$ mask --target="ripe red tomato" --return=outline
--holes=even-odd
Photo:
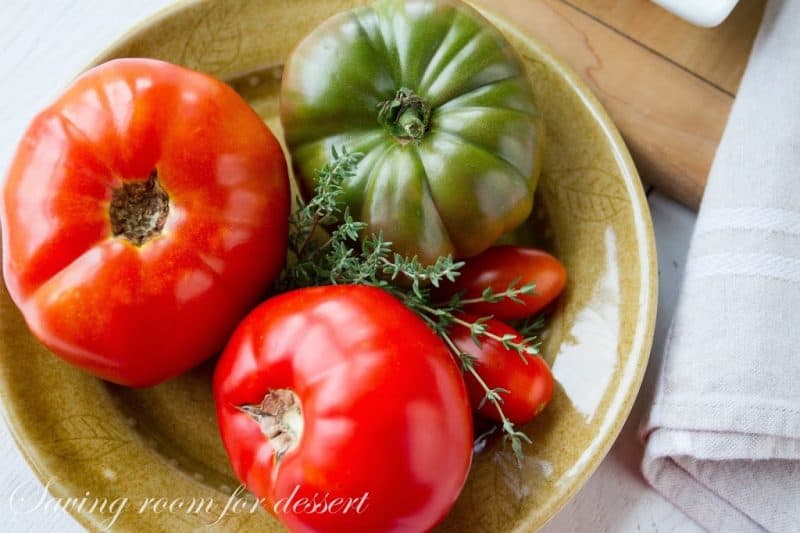
[[[480,347],[471,338],[469,329],[456,323],[451,330],[451,338],[459,349],[473,356],[475,368],[480,376],[490,389],[501,388],[509,392],[500,392],[503,410],[508,418],[515,424],[524,424],[534,418],[550,401],[554,387],[554,380],[548,365],[541,357],[526,355],[524,360],[517,351],[504,347],[502,343],[496,340],[482,337]],[[472,375],[467,373],[465,378],[472,408],[482,415],[499,422],[501,420],[495,406],[489,402],[484,402],[485,390]],[[486,322],[488,331],[500,337],[509,334],[514,335],[514,342],[522,342],[523,338],[515,329],[495,319]],[[474,322],[480,317],[466,314],[462,318],[469,322]]]
[[[485,289],[490,286],[496,295],[506,290],[513,281],[518,280],[517,287],[530,283],[536,283],[535,293],[520,296],[522,302],[518,303],[505,298],[495,303],[481,302],[466,304],[464,309],[482,316],[490,316],[502,320],[512,320],[524,318],[536,314],[556,299],[564,289],[567,279],[567,273],[563,266],[555,257],[541,250],[509,245],[491,247],[484,252],[466,260],[459,276],[454,283],[448,283],[438,292],[437,297],[444,300],[463,290],[465,299],[479,298]]]
[[[279,145],[258,115],[230,88],[215,78],[163,62],[144,59],[123,59],[106,63],[85,73],[58,100],[34,119],[18,148],[3,187],[1,216],[4,278],[10,293],[34,334],[58,356],[109,381],[132,386],[150,385],[178,375],[220,350],[241,317],[259,300],[285,261],[289,191],[286,163]]]
[[[270,299],[254,310],[239,326],[222,356],[215,373],[214,392],[221,435],[236,474],[243,484],[293,531],[427,531],[441,520],[453,505],[467,476],[472,454],[472,423],[466,389],[459,369],[443,342],[411,311],[383,290],[364,286],[327,286],[293,291]]]

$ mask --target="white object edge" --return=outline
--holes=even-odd
[[[665,9],[695,25],[702,27],[710,28],[718,25],[724,21],[732,11],[737,4],[738,0],[651,0]]]

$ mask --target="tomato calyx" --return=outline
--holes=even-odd
[[[393,99],[385,101],[379,104],[378,122],[401,142],[419,141],[428,130],[430,119],[430,109],[426,102],[412,90],[407,88],[400,88]]]
[[[289,389],[275,389],[268,392],[260,404],[239,406],[240,410],[249,415],[260,427],[262,432],[269,440],[272,447],[275,451],[275,459],[277,463],[287,453],[297,448],[303,434],[304,426],[304,421],[301,401],[295,392]]]
[[[157,170],[154,168],[146,180],[126,181],[119,186],[112,190],[112,197],[109,207],[109,217],[113,236],[125,238],[136,246],[141,246],[150,239],[159,235],[162,231],[169,213],[169,197],[167,193],[159,183]]]

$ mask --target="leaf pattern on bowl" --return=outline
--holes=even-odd
[[[84,461],[95,460],[110,454],[130,442],[121,437],[109,423],[94,415],[73,415],[65,418],[50,427],[49,432],[51,436],[41,441],[40,445],[43,450],[60,458],[75,461]]]
[[[509,447],[504,447],[502,443],[495,443],[495,448],[486,451],[475,458],[468,482],[457,505],[461,511],[452,514],[443,529],[447,531],[471,531],[488,533],[509,527],[519,520],[527,499],[532,493],[533,487],[550,477],[552,467],[536,457],[528,456],[523,457],[521,467],[517,463],[514,455]]]
[[[193,30],[186,41],[181,62],[188,67],[205,71],[214,74],[219,73],[236,61],[239,55],[242,43],[242,35],[238,14],[241,9],[241,2],[215,2],[199,17]]]
[[[628,202],[622,180],[614,175],[602,169],[590,167],[563,169],[550,171],[547,179],[543,180],[544,187],[566,211],[579,220],[589,222],[605,222],[619,214],[626,206]]]

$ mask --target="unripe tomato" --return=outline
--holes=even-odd
[[[432,264],[440,256],[470,257],[486,249],[505,233],[524,223],[531,211],[544,153],[544,120],[536,107],[526,68],[507,38],[475,9],[460,0],[380,0],[333,16],[304,38],[287,60],[282,81],[280,115],[298,184],[309,195],[318,184],[317,170],[331,161],[331,146],[345,145],[350,151],[363,153],[365,157],[352,176],[345,178],[343,199],[354,218],[368,223],[368,233],[381,233],[397,253]]]

